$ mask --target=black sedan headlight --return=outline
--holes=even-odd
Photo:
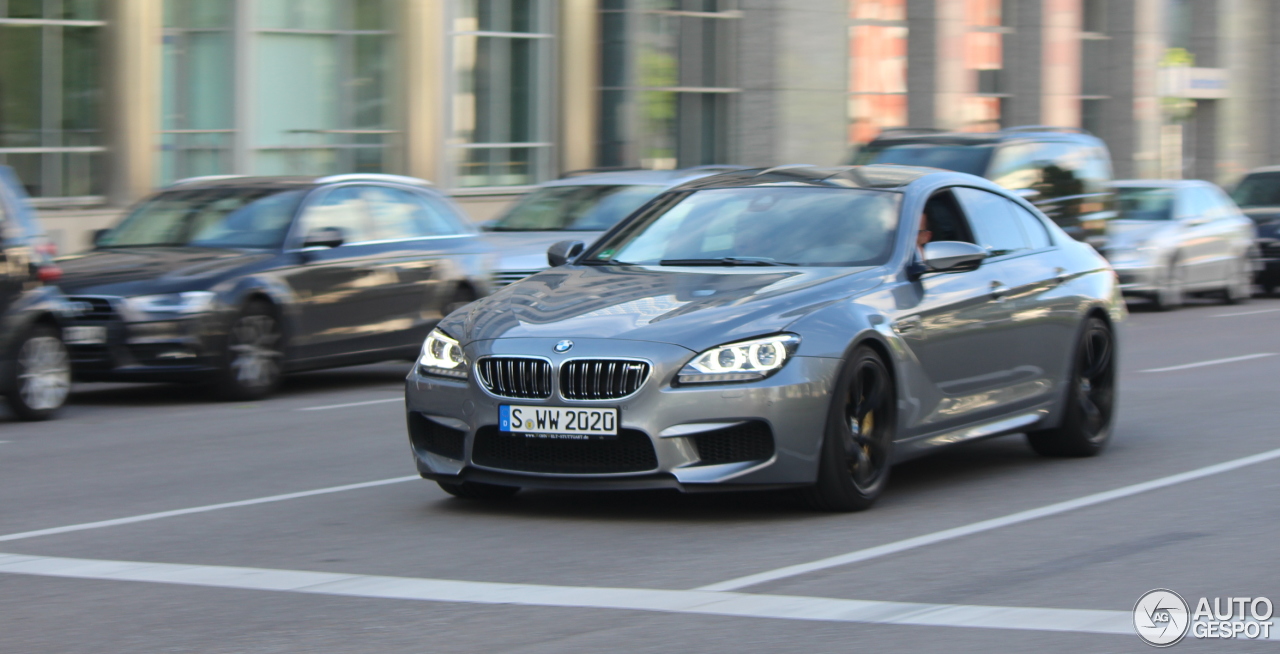
[[[800,342],[800,337],[791,333],[771,336],[717,346],[699,353],[677,374],[677,382],[681,384],[698,384],[751,381],[763,379],[779,371],[793,355]]]
[[[439,329],[435,329],[428,336],[424,342],[418,361],[418,368],[421,374],[459,379],[465,379],[467,375],[467,362],[466,357],[458,341],[452,338]]]

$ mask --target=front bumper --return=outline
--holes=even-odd
[[[472,370],[467,381],[422,376],[415,367],[406,380],[406,398],[411,446],[419,472],[426,478],[447,482],[474,481],[525,487],[593,489],[677,488],[684,491],[795,486],[814,483],[830,393],[841,362],[835,359],[796,357],[773,376],[757,382],[672,387],[675,374],[695,353],[679,346],[648,342],[577,338],[571,354],[559,355],[551,350],[557,339],[519,338],[474,343],[466,347],[469,362],[490,354],[538,356],[551,360],[556,381],[560,363],[569,358],[635,357],[649,361],[653,370],[637,393],[619,400],[562,400],[555,381],[551,399],[541,400],[499,398],[484,390]],[[497,432],[499,406],[505,404],[581,407],[616,406],[620,412],[618,446],[652,448],[652,465],[620,472],[569,472],[546,465],[476,463],[476,439],[523,439]],[[578,456],[578,445],[606,450],[609,444],[558,440],[546,456]],[[760,448],[736,447],[735,438],[756,438],[766,427],[772,446],[762,454]],[[713,438],[718,448],[713,456],[707,449]]]
[[[86,299],[72,298],[93,307],[68,322],[68,327],[102,327],[106,334],[105,342],[90,344],[68,343],[74,377],[79,381],[166,382],[196,382],[206,380],[220,369],[220,353],[226,336],[215,327],[218,323],[212,314],[142,321],[125,321],[109,300],[94,297],[91,304]]]
[[[1112,266],[1117,275],[1121,292],[1125,295],[1148,295],[1158,291],[1160,276],[1163,270],[1161,266],[1145,260],[1122,260],[1112,262]]]

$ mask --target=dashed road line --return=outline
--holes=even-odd
[[[762,572],[704,586],[694,589],[700,591],[735,591],[748,587],[832,568],[866,561],[934,544],[1059,514],[1187,482],[1280,458],[1280,448],[1262,453],[1148,481],[1012,514],[818,560]]]
[[[1192,363],[1167,367],[1149,369],[1138,371],[1141,373],[1147,373],[1168,372],[1224,364],[1276,356],[1276,353],[1257,353],[1246,355]]]
[[[403,395],[399,397],[366,401],[309,407],[296,409],[298,411],[319,411],[352,407],[404,401]]]
[[[1255,310],[1251,311],[1237,312],[1221,314],[1216,314],[1208,317],[1216,318],[1231,317],[1253,315],[1277,312],[1280,312],[1280,308],[1276,308],[1274,309]]]
[[[26,539],[157,520],[224,509],[264,504],[381,486],[419,480],[420,476],[414,475],[311,490],[237,501],[145,514],[129,517],[17,533],[0,536],[0,542]]]
[[[649,611],[653,612],[792,620],[1110,634],[1133,634],[1132,611],[927,604],[810,597],[677,590],[539,585],[380,576],[289,570],[86,559],[0,554],[0,574],[169,584],[333,596],[477,604]]]

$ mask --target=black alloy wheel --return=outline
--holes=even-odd
[[[5,400],[20,420],[34,421],[50,419],[63,405],[69,393],[71,382],[71,370],[69,354],[58,329],[48,324],[36,324],[17,342],[10,374],[11,378],[5,381],[4,387],[10,390]]]
[[[1109,441],[1112,433],[1116,398],[1115,375],[1115,342],[1112,330],[1105,320],[1092,315],[1084,323],[1067,392],[1062,423],[1055,428],[1027,433],[1028,444],[1040,455],[1058,457],[1081,457],[1094,456],[1103,450]]]
[[[882,493],[890,473],[896,420],[893,379],[880,356],[871,347],[859,346],[847,361],[837,382],[823,440],[817,483],[806,491],[806,497],[814,508],[826,511],[859,511],[870,507]]]
[[[283,337],[279,321],[271,305],[261,301],[250,302],[232,324],[227,336],[227,345],[219,391],[224,398],[232,400],[256,400],[269,396],[279,385],[282,374],[282,345]]]

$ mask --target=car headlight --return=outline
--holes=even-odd
[[[215,293],[207,291],[193,291],[180,293],[131,297],[124,299],[124,308],[136,319],[140,319],[147,314],[168,314],[191,315],[207,312],[213,305]]]
[[[707,350],[694,357],[677,375],[677,382],[683,384],[715,383],[759,380],[774,374],[791,358],[800,342],[800,338],[792,333],[772,336],[722,345]]]
[[[467,361],[461,346],[457,341],[438,329],[434,329],[428,336],[424,342],[418,362],[419,369],[423,374],[462,379],[467,378]]]

